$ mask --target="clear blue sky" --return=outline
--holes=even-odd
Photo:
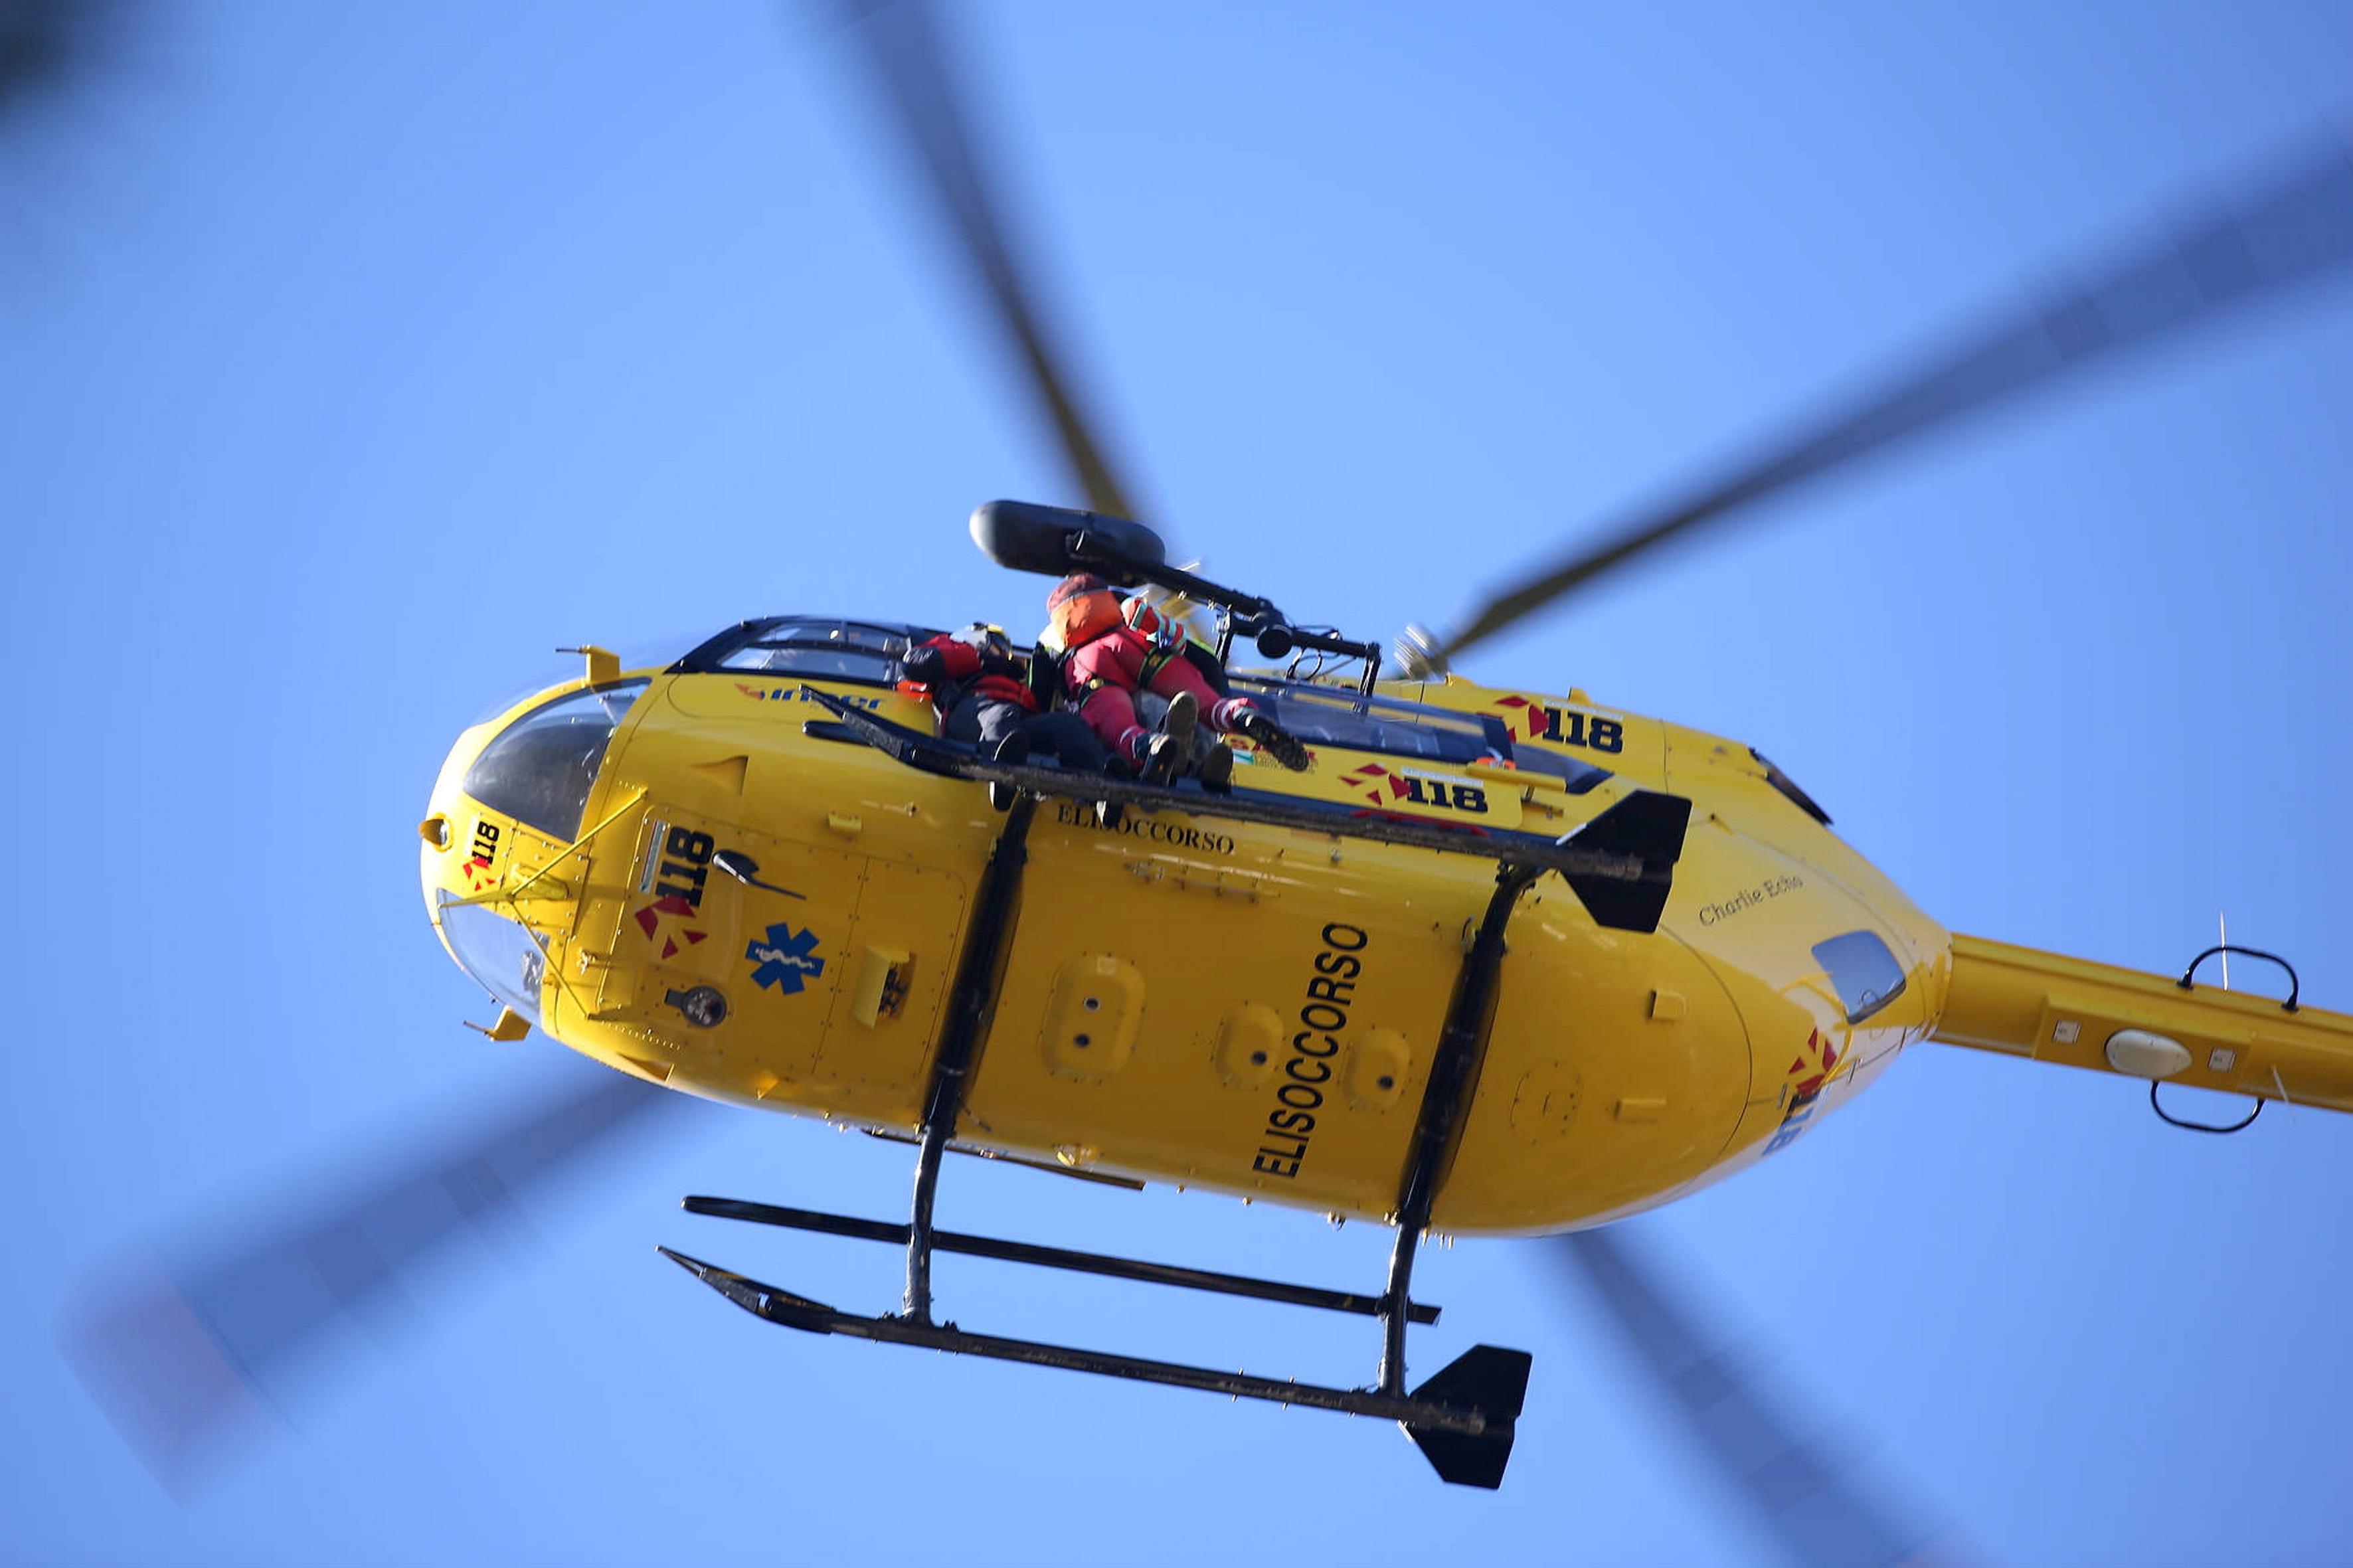
[[[1379,1426],[794,1335],[753,1323],[655,1258],[665,1240],[850,1307],[890,1306],[896,1262],[881,1249],[752,1232],[677,1214],[686,1190],[892,1214],[904,1202],[902,1152],[789,1121],[729,1113],[541,1212],[539,1260],[426,1308],[431,1330],[187,1510],[160,1494],[88,1404],[52,1347],[73,1284],[114,1258],[270,1208],[431,1124],[587,1070],[541,1039],[497,1047],[459,1026],[486,1009],[435,944],[417,900],[413,821],[455,730],[582,640],[630,643],[794,607],[1030,625],[1040,584],[996,574],[964,542],[965,511],[992,495],[1071,499],[831,43],[757,6],[437,5],[169,5],[79,115],[0,143],[0,508],[12,546],[0,636],[26,686],[1,792],[20,839],[0,1165],[12,1268],[0,1299],[0,1556],[29,1563],[828,1561],[1757,1562],[1762,1549],[1642,1399],[1592,1309],[1525,1244],[1469,1243],[1425,1262],[1419,1371],[1482,1339],[1536,1352],[1530,1415],[1501,1495],[1445,1489]],[[2339,5],[1968,5],[1926,6],[976,6],[951,16],[1118,439],[1155,514],[1222,574],[1369,636],[1444,615],[1534,552],[1755,440],[1905,349],[2130,238],[2353,110],[2353,10]],[[1848,837],[1950,927],[2163,970],[2230,929],[2298,960],[2312,1001],[2353,1008],[2353,823],[2348,820],[2353,289],[2343,285],[1774,506],[1766,527],[1637,573],[1474,658],[1473,674],[1566,689],[1756,742],[1830,807]],[[2230,1142],[2167,1132],[2121,1082],[1925,1047],[1791,1155],[1641,1225],[1661,1263],[1729,1316],[1772,1379],[1967,1551],[2008,1563],[2343,1559],[2353,1121],[2276,1112]],[[1018,1172],[955,1170],[944,1224],[1371,1287],[1385,1234],[1202,1196],[1102,1193]],[[1371,1374],[1371,1331],[946,1261],[942,1304],[965,1324],[1355,1383]]]

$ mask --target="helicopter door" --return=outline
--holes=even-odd
[[[948,871],[870,858],[864,863],[855,911],[840,953],[843,972],[829,1011],[806,1098],[847,1113],[905,1122],[918,1117],[942,1007],[955,965],[966,900],[964,879]]]
[[[796,1106],[899,1123],[913,1121],[923,1087],[923,1067],[955,961],[967,894],[956,875],[779,838],[686,811],[655,808],[641,832],[630,895],[623,903],[598,1000],[598,1017],[649,1029],[658,1056],[631,1064],[676,1085],[738,1097],[789,1099]],[[758,886],[730,879],[714,863],[728,849],[756,861]]]

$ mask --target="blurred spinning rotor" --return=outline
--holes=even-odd
[[[1704,483],[1605,528],[1599,543],[1584,543],[1489,595],[1450,634],[1410,626],[1396,648],[1409,676],[1443,672],[1454,657],[1539,614],[1609,572],[1733,520],[1783,491],[2129,353],[2181,337],[2243,308],[2284,298],[2330,278],[2353,259],[2353,141],[2336,134],[2191,222],[2094,271],[2093,282],[2000,314],[1911,367],[1883,378],[1870,393]]]

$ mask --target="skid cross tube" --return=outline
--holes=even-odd
[[[1416,1127],[1410,1160],[1401,1189],[1397,1223],[1398,1234],[1391,1255],[1381,1317],[1385,1335],[1378,1385],[1383,1394],[1400,1395],[1404,1391],[1407,1314],[1399,1309],[1409,1300],[1410,1278],[1417,1248],[1429,1223],[1440,1169],[1450,1150],[1461,1112],[1475,1082],[1480,1048],[1505,946],[1504,932],[1521,895],[1542,874],[1539,868],[1507,863],[1499,868],[1494,889],[1461,971],[1434,1055]]]
[[[931,1237],[934,1250],[1368,1316],[1385,1312],[1387,1298],[936,1229]],[[842,1237],[903,1245],[911,1241],[911,1226],[728,1198],[689,1196],[681,1205],[689,1213]],[[1413,1302],[1407,1310],[1413,1322],[1427,1324],[1439,1321],[1440,1308]]]
[[[1017,913],[1021,874],[1027,859],[1026,839],[1034,815],[1036,797],[1024,795],[1015,802],[999,834],[981,879],[973,924],[948,1000],[946,1018],[926,1093],[910,1223],[903,1316],[912,1322],[929,1323],[931,1303],[930,1266],[934,1239],[933,1216],[942,1160],[961,1110],[972,1060],[993,1008],[1006,948]]]

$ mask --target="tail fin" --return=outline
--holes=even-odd
[[[1533,1357],[1525,1352],[1481,1344],[1465,1352],[1413,1392],[1413,1398],[1475,1411],[1487,1418],[1487,1429],[1474,1436],[1400,1424],[1445,1483],[1494,1489],[1500,1487],[1515,1436],[1515,1422],[1523,1407]]]

